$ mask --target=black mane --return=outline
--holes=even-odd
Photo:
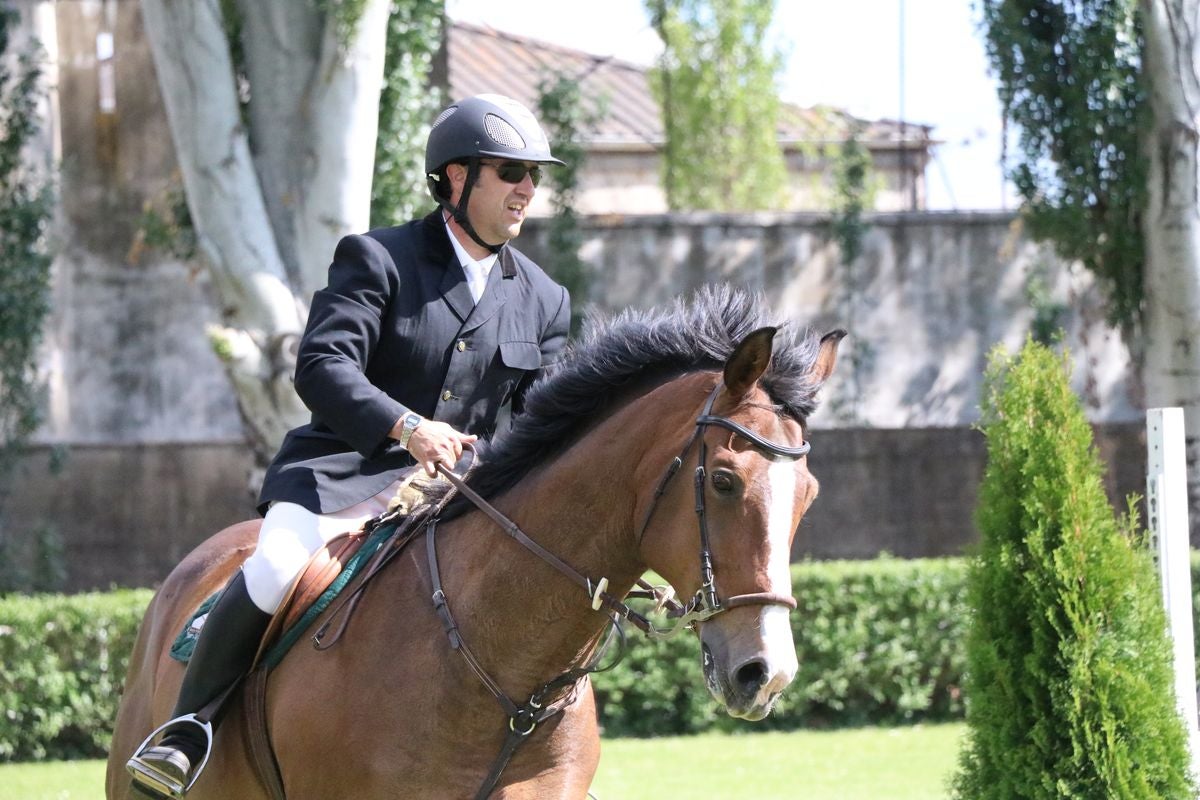
[[[678,300],[663,310],[627,311],[609,319],[590,318],[583,339],[570,345],[561,359],[530,387],[525,397],[523,412],[513,417],[512,426],[481,451],[480,462],[470,475],[470,486],[487,498],[514,486],[522,477],[578,437],[597,417],[638,386],[705,369],[720,369],[738,344],[749,332],[778,322],[769,319],[764,297],[722,285],[700,289],[688,300]],[[782,327],[775,337],[772,360],[760,384],[784,413],[803,423],[815,409],[818,386],[806,380],[819,351],[819,336],[790,327]]]

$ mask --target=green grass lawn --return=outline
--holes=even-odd
[[[100,760],[86,761],[11,764],[0,765],[0,800],[104,800],[104,785],[105,763]]]
[[[605,740],[593,792],[599,800],[639,800],[650,796],[670,800],[793,800],[801,796],[807,800],[935,800],[946,797],[946,783],[953,770],[964,724],[950,724],[896,728],[868,728],[827,732],[758,733],[735,735],[712,734],[693,737]],[[103,800],[104,762],[92,761],[0,765],[0,800]]]
[[[645,740],[627,739],[605,740],[593,792],[599,800],[630,800],[653,797],[675,800],[796,800],[934,800],[947,797],[946,783],[953,771],[965,724],[947,724],[904,728],[869,728],[823,732],[759,733],[730,736],[715,734]]]

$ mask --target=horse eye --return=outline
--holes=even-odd
[[[728,470],[716,470],[711,477],[711,481],[714,488],[718,493],[728,493],[733,491],[736,482],[734,476]]]

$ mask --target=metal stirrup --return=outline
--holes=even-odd
[[[127,764],[135,782],[149,784],[152,789],[173,798],[181,798],[190,790],[206,766],[212,751],[213,739],[213,728],[210,721],[200,719],[197,714],[191,713],[170,720],[151,732],[136,750],[134,755]],[[185,785],[174,785],[165,783],[161,774],[150,770],[137,761],[138,757],[148,749],[152,741],[161,733],[177,726],[182,723],[193,724],[200,728],[206,739],[205,753],[199,764],[190,770],[191,776]]]

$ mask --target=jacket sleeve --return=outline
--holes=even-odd
[[[516,414],[523,410],[525,392],[532,383],[545,372],[547,368],[557,361],[566,345],[570,329],[571,315],[570,295],[566,288],[558,287],[561,291],[558,307],[553,314],[549,324],[542,333],[539,345],[541,356],[541,365],[539,369],[532,371],[522,379],[512,398],[512,412]]]
[[[372,384],[364,373],[380,338],[382,320],[399,287],[399,273],[386,247],[368,236],[350,235],[339,241],[329,272],[328,286],[314,294],[307,326],[299,346],[295,382],[297,393],[314,415],[365,458],[371,458],[388,440],[387,433],[409,409]]]

